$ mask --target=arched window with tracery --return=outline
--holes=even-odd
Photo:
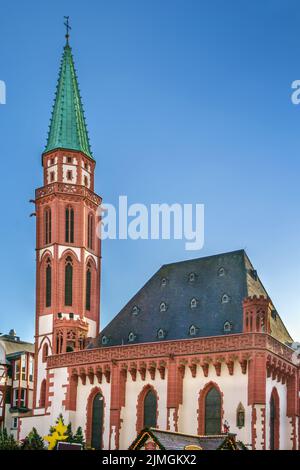
[[[156,427],[157,421],[157,400],[156,395],[153,389],[149,389],[144,399],[144,420],[143,427],[148,428],[152,427]]]
[[[52,274],[51,261],[49,257],[48,257],[46,261],[46,290],[45,288],[46,297],[45,301],[46,307],[50,307],[51,306],[52,286]]]
[[[221,397],[219,391],[215,387],[211,387],[211,389],[207,393],[205,399],[205,434],[210,435],[221,434]]]
[[[73,288],[73,266],[72,259],[69,255],[66,259],[65,268],[65,305],[68,306],[72,306]]]
[[[44,241],[46,245],[51,243],[51,234],[52,226],[51,228],[52,223],[51,216],[51,210],[50,208],[46,208],[44,212]]]
[[[65,213],[65,241],[68,243],[74,243],[74,209],[71,207],[67,207]]]
[[[88,216],[88,247],[89,249],[93,249],[94,241],[94,218],[92,213],[91,212]]]
[[[87,265],[86,278],[86,310],[90,311],[91,309],[91,289],[92,277],[91,264],[90,261]]]
[[[46,379],[42,379],[44,380],[41,382],[40,393],[40,397],[39,406],[43,408],[45,407],[46,401]]]
[[[44,364],[47,360],[47,359],[49,352],[49,348],[47,343],[44,343],[42,351],[42,361]]]
[[[278,450],[279,448],[279,438],[280,418],[280,412],[279,408],[280,404],[279,401],[279,397],[277,389],[274,387],[271,395],[270,402],[270,450]]]

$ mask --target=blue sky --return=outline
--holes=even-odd
[[[299,181],[300,107],[291,103],[291,82],[300,78],[299,25],[300,4],[295,0],[177,0],[43,1],[28,0],[2,3],[0,37],[0,80],[6,80],[8,104],[0,106],[0,139],[2,219],[0,237],[2,251],[0,277],[0,333],[14,327],[23,338],[32,340],[34,332],[35,272],[35,219],[28,217],[34,207],[27,202],[34,196],[34,188],[42,185],[41,154],[45,144],[64,39],[63,15],[71,15],[71,41],[93,150],[96,160],[96,189],[106,202],[116,203],[119,195],[126,194],[130,203],[205,203],[205,247],[199,252],[185,252],[184,241],[106,241],[103,245],[101,321],[102,328],[162,264],[241,248],[245,248],[294,339],[300,340],[300,322]]]

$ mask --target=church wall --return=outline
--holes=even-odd
[[[81,425],[84,435],[86,431],[87,421],[87,407],[89,396],[92,391],[95,387],[100,388],[104,398],[104,412],[103,435],[103,440],[104,448],[107,449],[109,448],[110,415],[110,405],[111,385],[105,381],[100,384],[96,382],[91,385],[87,379],[85,386],[79,378],[78,382],[77,397],[77,402],[76,413],[72,413],[72,426],[74,430]]]
[[[148,371],[147,370],[144,382],[138,373],[136,376],[136,381],[133,381],[130,374],[127,374],[126,389],[126,396],[125,407],[122,408],[121,413],[121,421],[120,444],[120,449],[127,449],[137,435],[136,423],[137,425],[137,406],[139,394],[141,393],[145,386],[150,385],[153,387],[157,394],[158,398],[158,409],[157,424],[160,429],[167,429],[167,371],[164,379],[161,379],[157,371],[155,376],[155,380],[152,380]]]
[[[198,420],[199,398],[200,391],[211,381],[217,384],[223,395],[223,423],[225,419],[229,423],[230,431],[237,434],[237,438],[246,444],[251,442],[251,407],[247,405],[248,397],[248,375],[242,373],[240,365],[237,361],[234,366],[234,374],[230,375],[228,370],[226,364],[222,364],[220,376],[217,376],[214,366],[210,364],[208,377],[205,377],[201,367],[197,364],[197,370],[196,377],[193,378],[190,370],[186,367],[183,383],[183,402],[179,409],[178,432],[198,434]],[[240,402],[245,410],[245,426],[240,429],[236,426],[236,412]]]

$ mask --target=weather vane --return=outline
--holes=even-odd
[[[65,20],[66,18],[66,22],[64,22],[64,24],[66,27],[66,34],[65,36],[68,44],[69,36],[69,30],[71,30],[72,29],[70,25],[69,24],[69,16],[64,16]]]

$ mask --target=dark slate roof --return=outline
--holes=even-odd
[[[235,439],[235,435],[228,434],[204,436],[192,435],[150,428],[151,429],[144,429],[136,438],[129,448],[131,450],[138,450],[146,444],[147,440],[152,439],[154,440],[161,450],[184,450],[186,447],[191,445],[201,447],[202,450],[220,450],[218,449],[239,450],[245,449],[247,448],[240,443],[236,443]]]
[[[108,339],[107,346],[150,342],[159,341],[157,334],[159,330],[163,330],[165,340],[187,339],[193,337],[204,337],[228,334],[224,332],[224,323],[228,321],[232,327],[230,334],[241,333],[243,328],[243,317],[242,302],[244,298],[250,295],[267,295],[265,290],[244,250],[240,250],[232,252],[164,265],[154,275],[137,293],[118,314],[102,331],[91,347],[103,347],[103,337]],[[281,341],[292,341],[279,316],[276,311],[276,327],[281,336]],[[196,327],[196,335],[192,336],[188,333],[192,324]],[[197,308],[190,308],[191,299],[196,299]],[[228,297],[228,303],[222,303],[222,298],[225,293]],[[166,305],[166,311],[160,311],[160,306],[163,301]],[[128,336],[132,332],[135,340],[129,343]],[[190,274],[194,275],[194,281],[190,280]],[[137,308],[137,315],[132,311]]]

